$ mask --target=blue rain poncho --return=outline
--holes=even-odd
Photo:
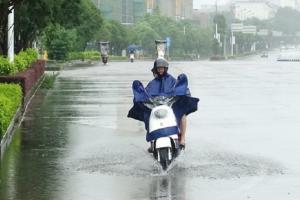
[[[173,97],[174,96],[178,97],[178,99],[172,106],[178,125],[183,115],[187,115],[197,110],[198,103],[199,99],[192,97],[188,88],[188,82],[187,77],[184,73],[178,76],[177,80],[172,76],[167,73],[163,76],[154,78],[153,80],[149,82],[145,89],[141,82],[137,80],[133,81],[132,88],[134,97],[133,102],[134,103],[133,107],[129,110],[128,117],[144,122],[147,133],[149,133],[149,118],[152,111],[143,104],[143,103],[147,101],[152,97],[159,96]],[[159,134],[155,136],[148,134],[146,140],[150,141],[160,136]]]

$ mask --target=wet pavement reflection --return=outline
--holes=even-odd
[[[167,172],[162,172],[161,168],[146,151],[148,145],[145,140],[143,124],[126,117],[132,103],[131,82],[136,79],[141,80],[145,85],[152,77],[150,70],[153,63],[149,61],[125,62],[111,62],[104,66],[100,64],[71,66],[60,72],[52,90],[39,90],[34,96],[14,139],[1,164],[0,199],[10,200],[53,199],[69,200],[116,199],[178,199],[182,200],[199,199],[248,199],[253,196],[263,199],[266,197],[281,198],[289,192],[297,196],[296,188],[292,187],[283,187],[289,180],[290,171],[297,173],[298,162],[286,157],[292,149],[295,154],[300,151],[296,146],[297,139],[288,139],[279,137],[282,130],[286,130],[286,134],[294,135],[288,129],[298,127],[295,118],[300,112],[298,102],[300,95],[296,88],[299,83],[300,68],[294,63],[279,63],[269,58],[265,61],[256,57],[247,60],[216,62],[201,61],[197,62],[171,62],[170,72],[175,76],[183,72],[187,73],[192,94],[200,98],[199,111],[189,116],[188,123],[187,149],[176,161]],[[269,184],[275,180],[277,186]],[[277,192],[270,194],[274,187]],[[282,141],[290,143],[282,146]],[[278,146],[285,150],[278,151]]]

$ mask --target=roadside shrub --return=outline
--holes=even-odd
[[[0,75],[9,75],[13,74],[17,72],[17,70],[14,65],[10,63],[8,59],[1,56],[0,57]]]
[[[96,60],[100,59],[100,52],[96,51],[84,51],[83,54],[84,54],[84,58],[87,59]]]
[[[17,55],[15,57],[14,64],[16,69],[17,67],[18,71],[22,71],[26,69],[31,67],[32,63],[36,61],[38,58],[38,53],[33,49],[29,48],[24,51],[22,51]]]
[[[22,71],[26,69],[27,67],[27,60],[24,59],[24,56],[20,55],[15,55],[14,62],[14,66],[17,70],[18,71]]]
[[[53,88],[53,86],[57,76],[58,76],[58,73],[54,73],[53,71],[53,74],[46,74],[43,82],[41,86],[42,89],[49,89]]]
[[[77,41],[77,33],[75,29],[66,29],[58,24],[51,24],[45,28],[44,34],[42,39],[48,52],[49,59],[60,60],[66,60],[67,58],[68,52],[70,52],[73,48],[74,50],[74,46]]]
[[[17,84],[0,84],[0,138],[2,138],[10,123],[16,111],[21,104],[22,98],[22,94],[21,87]]]
[[[99,60],[100,58],[100,52],[96,51],[84,51],[82,52],[72,52],[68,53],[68,60],[83,60],[87,59],[92,60]]]
[[[38,58],[38,53],[35,49],[29,48],[27,49],[25,50],[27,51],[25,51],[30,61],[30,65],[31,64],[37,60]]]
[[[12,104],[8,97],[4,96],[5,95],[0,94],[0,138],[2,138],[10,122],[10,117],[12,113],[11,114],[11,109],[12,105],[10,104]]]
[[[68,53],[68,60],[86,60],[84,59],[93,60],[101,60],[101,57],[100,52],[96,51],[85,51],[83,52],[72,52]],[[109,60],[122,61],[126,60],[129,58],[127,57],[113,55],[109,55]]]
[[[67,58],[69,60],[84,60],[85,58],[83,52],[69,52]]]
[[[1,56],[0,57],[0,75],[12,75],[18,72],[24,71],[25,69],[30,68],[33,62],[37,61],[38,57],[38,53],[33,49],[30,49],[30,48],[23,51],[22,51],[18,54],[14,56],[14,62],[15,63],[11,64],[8,59]]]

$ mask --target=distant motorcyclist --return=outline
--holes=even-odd
[[[135,54],[135,50],[133,49],[132,48],[129,52],[129,57],[131,62],[134,62],[134,57],[136,56],[134,56]]]
[[[99,42],[100,46],[101,59],[103,63],[103,64],[107,64],[108,60],[109,46],[109,41],[101,41]]]

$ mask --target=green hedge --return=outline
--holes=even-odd
[[[91,60],[98,60],[102,57],[100,57],[100,53],[97,51],[86,51],[82,52],[72,52],[68,53],[68,60],[82,60],[86,59]]]
[[[42,83],[41,86],[42,89],[49,89],[53,88],[53,86],[57,76],[58,76],[58,73],[54,73],[53,71],[53,74],[46,74]]]
[[[8,59],[1,56],[0,57],[0,75],[11,75],[21,71],[23,71],[28,68],[32,66],[30,65],[38,59],[38,54],[34,49],[30,49],[30,48],[23,51],[22,51],[17,55],[15,55],[14,62],[13,64],[9,63]]]
[[[17,71],[14,66],[14,65],[10,63],[8,59],[1,56],[0,57],[0,75],[5,75],[14,74],[16,71],[17,73]]]
[[[17,84],[0,84],[0,138],[2,138],[4,133],[5,133],[16,111],[21,104],[22,100],[22,92],[21,87]]]
[[[91,60],[101,60],[101,57],[100,52],[96,51],[85,51],[83,52],[72,52],[68,53],[68,60],[86,60],[84,59]],[[113,55],[109,55],[109,60],[121,61],[128,60],[128,57],[117,56]]]

